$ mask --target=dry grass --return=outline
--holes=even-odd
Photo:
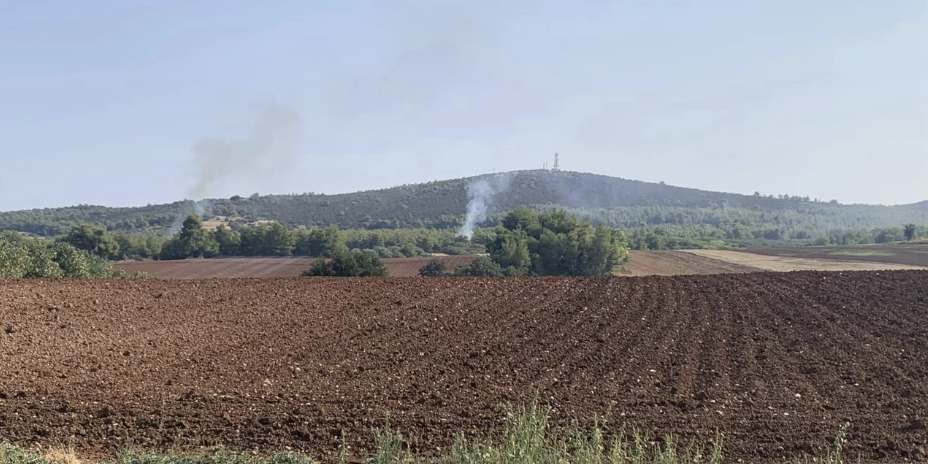
[[[62,448],[53,448],[43,453],[43,456],[46,461],[57,464],[84,464],[82,460],[77,455],[73,449],[69,448],[66,449]]]

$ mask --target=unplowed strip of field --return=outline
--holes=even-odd
[[[626,267],[625,275],[639,276],[656,275],[690,275],[757,272],[757,269],[732,263],[726,261],[679,251],[630,251],[630,261]]]
[[[687,250],[688,253],[703,257],[763,271],[784,272],[810,270],[835,271],[895,270],[924,270],[924,267],[911,265],[879,262],[862,262],[846,260],[819,259],[801,258],[781,256],[771,256],[743,251],[715,250]]]
[[[280,450],[289,447],[323,457],[336,451],[343,430],[354,451],[371,445],[370,428],[381,425],[386,412],[423,453],[449,445],[455,432],[481,434],[499,424],[501,403],[539,400],[554,406],[557,419],[590,419],[596,414],[610,413],[610,431],[633,428],[705,443],[722,434],[729,460],[781,462],[782,457],[825,452],[842,423],[850,422],[846,455],[871,459],[915,458],[928,441],[924,421],[928,398],[928,272],[902,271],[871,273],[762,273],[640,278],[402,279],[217,279],[205,281],[0,281],[0,415],[0,431],[22,445],[70,445],[84,451],[115,452],[127,446],[184,449],[221,443],[235,449]]]
[[[217,259],[196,259],[165,261],[149,261],[119,262],[116,266],[130,273],[145,272],[164,279],[193,279],[249,277],[287,277],[298,276],[312,265],[316,258],[219,258]],[[471,264],[475,256],[441,256],[433,258],[429,257],[407,258],[388,258],[383,261],[392,277],[406,277],[417,276],[420,268],[432,259],[438,259],[445,263],[447,271],[452,272],[456,266]]]

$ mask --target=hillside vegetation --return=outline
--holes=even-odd
[[[538,170],[509,173],[509,188],[496,195],[483,226],[497,226],[505,213],[521,207],[538,210],[565,208],[571,213],[627,231],[633,246],[646,240],[650,231],[652,243],[664,236],[696,244],[716,241],[738,244],[792,241],[835,243],[866,243],[876,241],[880,232],[873,229],[897,228],[907,223],[928,224],[928,202],[899,206],[844,205],[788,195],[747,195],[713,192],[583,173]],[[180,228],[179,222],[190,212],[199,211],[203,217],[223,216],[233,218],[232,228],[259,220],[277,221],[290,227],[336,225],[343,229],[405,229],[414,228],[454,230],[462,224],[468,201],[467,186],[476,178],[464,178],[339,195],[301,194],[239,197],[130,208],[112,208],[88,205],[0,213],[0,230],[14,230],[42,236],[56,236],[68,233],[75,226],[87,223],[104,227],[109,231],[121,231],[149,235],[165,235]],[[886,240],[902,236],[894,230],[882,236]],[[842,238],[849,231],[857,231],[850,239]]]

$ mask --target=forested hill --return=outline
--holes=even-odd
[[[475,180],[493,178],[492,185],[506,185],[497,176],[508,177],[508,186],[497,193],[490,207],[490,216],[516,208],[561,206],[619,227],[632,228],[666,225],[719,224],[764,221],[789,227],[856,228],[890,227],[909,222],[925,223],[928,203],[895,207],[839,204],[814,201],[796,196],[743,195],[705,191],[584,173],[536,170],[433,182],[339,195],[301,194],[236,197],[200,202],[198,206],[204,217],[222,216],[236,218],[241,222],[260,220],[278,221],[293,226],[307,226],[336,224],[342,228],[455,228],[462,223],[468,201],[467,186]],[[64,208],[39,209],[0,213],[0,230],[14,230],[47,236],[65,234],[72,226],[85,223],[101,225],[110,230],[164,233],[183,215],[198,208],[190,201],[133,208],[113,208],[83,205]]]
[[[906,205],[903,205],[904,208],[910,209],[923,212],[928,212],[928,201],[924,201],[920,202]]]

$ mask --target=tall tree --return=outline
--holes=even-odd
[[[274,222],[267,227],[265,234],[265,244],[264,248],[269,255],[282,256],[287,256],[291,255],[294,249],[295,239],[290,230],[284,225],[278,222]]]
[[[185,220],[177,237],[184,258],[191,257],[212,257],[219,254],[219,245],[207,231],[203,226],[202,222],[196,213],[191,213]]]
[[[80,250],[84,250],[97,256],[105,258],[116,257],[119,252],[119,245],[113,237],[107,233],[104,229],[87,224],[84,224],[73,228],[64,239],[65,242]]]
[[[223,256],[231,256],[238,255],[241,242],[241,238],[239,233],[231,230],[223,224],[221,224],[211,233],[219,248],[219,253]]]

